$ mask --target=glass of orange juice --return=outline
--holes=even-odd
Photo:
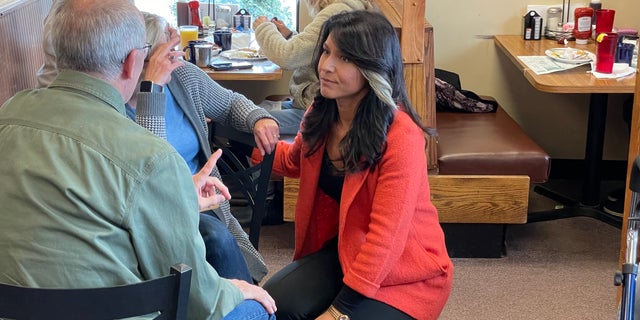
[[[184,50],[186,46],[190,45],[189,44],[189,41],[197,41],[198,39],[198,26],[184,25],[179,27],[180,40],[180,50]]]

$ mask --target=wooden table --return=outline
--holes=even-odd
[[[556,93],[632,93],[635,86],[635,78],[631,76],[619,79],[598,79],[587,72],[591,68],[587,65],[581,66],[576,68],[560,72],[542,75],[538,75],[531,71],[526,66],[517,56],[545,56],[545,50],[562,46],[555,41],[545,39],[537,41],[533,40],[526,41],[522,39],[522,36],[508,35],[499,35],[494,37],[495,43],[516,66],[523,71],[525,77],[533,87],[543,92]],[[593,41],[586,45],[576,45],[575,42],[570,42],[569,46],[574,48],[583,49],[595,53],[595,46]]]
[[[263,60],[259,61],[250,61],[254,66],[250,69],[246,69],[222,71],[216,71],[210,68],[202,68],[212,79],[217,81],[222,80],[265,80],[269,81],[274,80],[280,80],[282,77],[282,69],[276,64],[268,60]],[[232,62],[222,57],[215,58],[211,63],[221,61]]]
[[[621,220],[604,213],[599,209],[600,193],[601,167],[603,150],[608,98],[608,93],[633,93],[635,88],[635,76],[618,79],[598,79],[589,73],[590,66],[586,65],[560,72],[542,75],[537,75],[520,60],[517,56],[543,56],[546,49],[561,47],[555,40],[523,40],[522,36],[510,35],[497,35],[494,39],[497,46],[517,67],[523,71],[523,75],[533,87],[543,92],[556,93],[590,93],[589,113],[587,131],[587,140],[585,148],[585,167],[581,198],[578,202],[553,192],[543,186],[536,190],[564,204],[564,208],[546,213],[537,213],[530,216],[530,222],[577,216],[589,216],[603,221],[620,228]],[[586,45],[580,45],[570,42],[569,46],[590,51],[595,53],[595,46],[592,41]]]

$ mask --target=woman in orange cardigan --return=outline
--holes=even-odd
[[[399,41],[392,25],[379,12],[353,11],[332,16],[323,26],[314,56],[314,64],[320,83],[320,91],[304,118],[300,131],[291,144],[280,142],[276,149],[274,172],[287,176],[300,178],[300,187],[296,211],[295,250],[294,261],[274,275],[264,286],[278,303],[277,319],[437,319],[450,294],[453,267],[447,253],[436,209],[430,201],[430,192],[427,175],[424,134],[427,130],[421,123],[406,94]]]

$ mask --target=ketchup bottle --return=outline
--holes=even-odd
[[[582,7],[580,8],[576,8],[574,12],[574,24],[573,35],[576,40],[576,44],[587,44],[588,40],[591,36],[592,32],[592,17],[594,13],[593,9],[589,7]]]
[[[191,16],[191,25],[198,26],[198,29],[199,37],[203,37],[203,27],[202,23],[200,19],[199,5],[199,1],[191,1],[190,0],[189,5]]]

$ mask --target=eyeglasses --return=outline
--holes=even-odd
[[[145,61],[148,61],[150,53],[150,49],[152,46],[152,44],[148,43],[144,43],[146,44],[142,47],[138,48],[133,48],[139,50],[144,50],[145,52]],[[126,57],[121,60],[121,63],[124,64]]]
[[[145,52],[145,61],[148,61],[150,54],[150,50],[152,46],[150,43],[145,43],[145,45],[141,48],[137,48],[140,50],[144,50]]]

